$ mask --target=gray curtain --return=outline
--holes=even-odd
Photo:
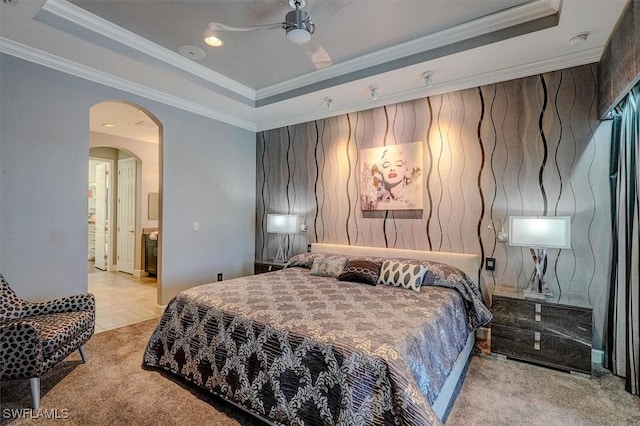
[[[607,320],[606,353],[605,364],[615,374],[625,377],[627,391],[640,396],[640,217],[640,198],[638,192],[640,185],[640,163],[637,158],[640,153],[640,88],[636,87],[626,97],[619,106],[614,116],[610,162],[610,176],[612,227],[612,255]]]

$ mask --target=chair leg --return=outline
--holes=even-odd
[[[81,357],[83,363],[87,363],[88,358],[87,357],[85,347],[84,345],[83,345],[79,347],[79,350]]]
[[[29,378],[31,391],[33,409],[38,410],[40,406],[40,379],[39,377]]]

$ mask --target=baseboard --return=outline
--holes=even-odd
[[[133,277],[134,276],[139,278],[141,277],[145,277],[149,275],[146,271],[142,270],[134,269]]]
[[[476,330],[476,340],[485,340],[485,341],[489,339],[490,332],[490,328],[486,327],[480,327],[480,328]]]
[[[602,365],[604,362],[604,352],[605,351],[601,350],[592,349],[592,355],[591,360],[592,358],[592,363]]]

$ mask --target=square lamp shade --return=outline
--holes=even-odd
[[[571,249],[571,218],[562,216],[510,216],[509,221],[509,245],[527,247],[529,248],[534,262],[534,269],[529,281],[528,288],[524,290],[524,297],[542,299],[551,294],[544,281],[544,267],[547,255],[547,249],[551,248],[562,249]]]
[[[275,261],[280,262],[287,262],[287,254],[285,248],[285,242],[286,234],[294,234],[302,231],[301,222],[301,216],[296,215],[274,214],[267,214],[267,233],[271,233],[278,234],[278,250]]]
[[[267,214],[267,233],[284,234],[292,234],[300,232],[299,222],[300,216],[296,215],[272,214]]]
[[[510,224],[509,229],[509,245],[514,246],[522,246],[532,248],[541,248],[545,249],[552,248],[566,249],[571,248],[571,224],[570,217],[554,216],[511,216],[509,219]]]

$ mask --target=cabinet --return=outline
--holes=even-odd
[[[150,275],[156,276],[157,272],[157,239],[154,240],[150,239],[149,235],[145,235],[145,271]]]
[[[254,275],[269,272],[271,272],[283,269],[285,265],[285,263],[268,260],[262,261],[254,261]]]
[[[95,235],[96,233],[95,228],[95,224],[93,223],[88,223],[88,260],[91,261],[95,260],[96,244],[95,245],[96,241]]]
[[[492,313],[494,317],[491,326],[491,351],[515,359],[534,363],[566,371],[573,371],[591,374],[592,325],[592,309],[583,296],[570,295],[542,300],[527,299],[523,297],[522,291],[508,288],[497,287],[492,298]]]

